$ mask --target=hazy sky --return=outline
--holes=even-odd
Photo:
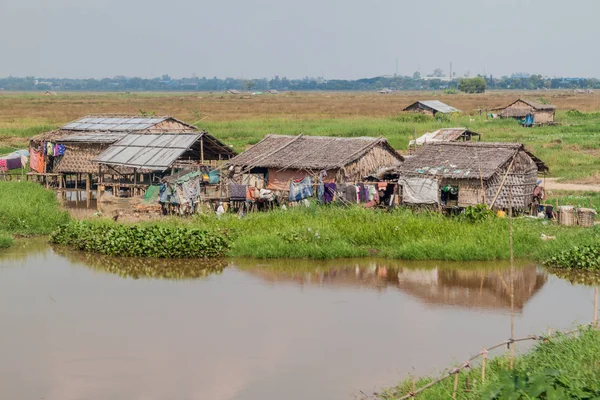
[[[73,77],[111,77],[117,75],[152,77],[168,74],[175,77],[191,76],[259,78],[277,75],[292,78],[308,76],[353,79],[395,73],[397,58],[399,74],[411,74],[419,68],[424,76],[440,66],[447,74],[450,60],[457,75],[485,73],[498,76],[515,72],[527,72],[553,76],[599,77],[600,53],[598,49],[600,0],[437,0],[421,1],[415,0],[168,0],[0,0],[0,76]]]

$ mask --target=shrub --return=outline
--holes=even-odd
[[[11,247],[13,245],[14,241],[11,235],[3,232],[0,232],[0,249],[5,248]]]
[[[570,249],[556,253],[544,261],[544,265],[560,268],[579,269],[596,270],[600,270],[600,245],[596,244],[597,245],[580,246],[576,246]]]
[[[223,256],[228,247],[228,241],[224,235],[206,230],[162,225],[125,225],[105,222],[95,223],[84,221],[73,221],[68,224],[61,226],[50,236],[53,243],[71,246],[81,250],[101,253],[106,255],[132,257],[181,258],[195,258],[218,257]]]

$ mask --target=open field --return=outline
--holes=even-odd
[[[0,93],[0,155],[14,148],[26,146],[27,138],[87,114],[137,114],[141,111],[174,116],[205,129],[240,151],[257,142],[267,133],[354,136],[385,136],[396,149],[404,150],[415,131],[419,134],[443,127],[464,126],[483,134],[483,141],[522,141],[550,166],[551,176],[582,183],[600,183],[600,113],[600,97],[593,94],[578,95],[563,91],[523,92],[494,91],[479,95],[433,93],[429,92],[405,92],[386,95],[367,92],[342,93],[330,92],[304,92],[257,96],[201,93],[67,93],[54,96],[42,96],[38,93]],[[479,116],[477,109],[490,109],[508,104],[519,97],[537,98],[541,97],[558,106],[557,119],[561,126],[522,128],[513,120],[487,120],[485,115]],[[443,121],[431,119],[415,118],[411,115],[400,115],[400,110],[416,99],[439,99],[466,112]],[[588,114],[572,115],[566,111],[576,109]]]

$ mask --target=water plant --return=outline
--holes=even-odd
[[[223,256],[228,247],[228,242],[225,236],[217,232],[194,228],[165,226],[157,224],[139,225],[126,225],[104,221],[73,221],[61,226],[50,236],[53,243],[71,246],[80,250],[102,253],[108,255],[128,257],[185,258],[202,258]]]

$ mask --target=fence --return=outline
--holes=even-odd
[[[591,327],[594,329],[598,329],[598,287],[595,288],[593,321],[576,329],[565,331],[556,331],[553,333],[550,329],[547,335],[534,335],[518,338],[514,338],[514,325],[512,311],[511,314],[511,338],[489,347],[485,348],[480,352],[458,366],[446,372],[438,378],[419,388],[415,388],[415,381],[413,377],[411,392],[397,399],[398,400],[405,400],[414,398],[420,393],[454,376],[454,382],[452,394],[452,399],[457,399],[459,376],[462,370],[471,369],[471,364],[481,358],[481,383],[485,384],[486,361],[488,357],[488,352],[505,346],[511,351],[510,356],[510,369],[512,369],[514,364],[514,351],[515,343],[533,340],[534,341],[549,341],[550,339],[559,335],[569,335],[580,332]]]

